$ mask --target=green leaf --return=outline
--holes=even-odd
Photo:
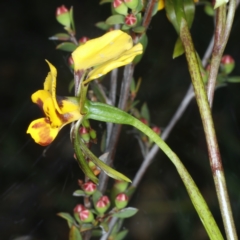
[[[211,3],[206,3],[205,7],[204,8],[204,12],[208,15],[212,17],[215,15],[215,12],[213,8]]]
[[[115,238],[113,239],[116,240],[121,240],[125,238],[128,233],[128,230],[124,230],[120,232],[119,232]]]
[[[79,197],[84,196],[86,196],[85,192],[81,190],[76,190],[75,192],[74,190],[73,196]]]
[[[106,23],[102,21],[103,22],[99,22],[94,25],[100,29],[104,30],[105,31],[109,30],[109,29],[111,26]]]
[[[108,232],[109,231],[109,227],[107,222],[105,221],[101,223],[100,226],[104,231],[104,232]]]
[[[75,34],[75,25],[73,15],[73,7],[71,7],[70,10],[69,15],[70,13],[70,20],[72,28]]]
[[[80,146],[82,150],[85,155],[86,156],[102,170],[109,176],[115,179],[119,180],[128,181],[126,182],[131,182],[131,180],[124,175],[110,167],[103,162],[94,155],[87,147],[84,143],[80,143]]]
[[[179,34],[180,30],[180,27],[182,18],[186,19],[187,22],[190,29],[194,18],[195,8],[195,4],[193,0],[166,0],[165,3],[165,7],[167,14],[168,17],[170,21],[173,25],[178,34]]]
[[[131,217],[137,213],[138,211],[138,209],[130,207],[122,209],[118,212],[116,213],[111,214],[113,215],[112,216],[120,218],[127,218]]]
[[[56,49],[70,52],[73,52],[77,47],[76,45],[70,42],[66,42],[62,43],[58,45],[57,45]]]
[[[101,5],[107,3],[111,3],[113,1],[111,0],[101,0],[99,4]]]
[[[147,29],[143,26],[139,26],[132,29],[135,33],[144,33],[146,30]]]
[[[137,188],[132,186],[128,188],[125,192],[125,194],[129,197],[131,197],[135,191],[136,189]]]
[[[125,24],[123,24],[121,30],[126,31],[127,31],[132,27]]]
[[[182,43],[181,39],[178,37],[174,47],[173,55],[173,59],[174,59],[182,55],[185,51],[183,46]]]
[[[150,122],[150,116],[147,104],[145,103],[144,103],[141,108],[141,116],[148,121],[149,124]]]
[[[82,240],[81,234],[80,233],[76,226],[73,225],[70,230],[69,235],[69,240]]]
[[[119,24],[123,24],[124,22],[125,17],[122,15],[113,15],[109,17],[105,22],[106,24],[111,25]]]
[[[61,212],[57,214],[58,216],[65,219],[66,221],[67,219],[68,225],[71,229],[72,225],[75,225],[76,223],[74,219],[69,213]]]
[[[66,41],[70,39],[70,35],[65,33],[58,33],[56,34],[51,37],[49,37],[49,40],[55,40]]]
[[[229,77],[227,78],[227,82],[234,83],[240,83],[240,76],[232,76],[234,77]]]
[[[85,223],[81,225],[80,231],[83,232],[93,229],[93,225],[90,223]]]

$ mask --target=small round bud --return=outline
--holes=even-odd
[[[94,217],[91,211],[87,209],[84,210],[79,213],[80,220],[85,223],[88,223],[93,221],[94,219]]]
[[[70,68],[74,69],[74,62],[72,57],[71,55],[68,59],[68,63],[70,67]]]
[[[82,139],[83,139],[85,143],[89,143],[90,141],[90,136],[88,132],[88,129],[84,127],[80,127],[79,132]]]
[[[120,14],[126,15],[128,12],[128,8],[124,3],[122,0],[114,0],[113,3],[113,7],[116,12]]]
[[[71,21],[69,11],[63,4],[62,6],[57,8],[56,11],[56,18],[58,22],[64,26],[69,27],[70,27]]]
[[[116,180],[114,185],[114,189],[115,189],[117,193],[123,192],[127,189],[128,185],[128,182],[119,180]]]
[[[128,8],[133,9],[134,9],[138,6],[139,0],[124,0],[124,2]]]
[[[90,137],[91,139],[95,140],[97,137],[96,131],[95,130],[91,128],[89,131]]]
[[[148,123],[147,119],[143,118],[141,118],[140,121],[145,124],[148,125]]]
[[[161,129],[159,127],[155,126],[151,128],[153,129],[152,130],[157,134],[160,135],[161,131]]]
[[[137,22],[137,18],[134,14],[130,13],[132,14],[128,14],[125,18],[125,24],[129,26],[135,26]]]
[[[116,196],[115,200],[115,204],[118,209],[121,209],[125,207],[126,206],[127,206],[129,198],[128,197],[125,193],[120,193]]]
[[[84,36],[85,37],[80,38],[79,41],[80,46],[81,45],[85,43],[89,40],[89,38]]]
[[[87,208],[84,207],[84,206],[85,205],[79,204],[77,205],[76,205],[73,211],[75,213],[79,213]]]
[[[106,210],[109,208],[110,204],[110,201],[108,197],[106,196],[102,196],[97,202],[95,207],[96,209],[99,213],[103,213],[107,211]]]
[[[233,58],[229,55],[224,55],[221,60],[221,65],[222,71],[223,71],[227,74],[231,73],[233,70],[235,66],[235,62]]]
[[[84,192],[88,195],[91,195],[95,193],[93,192],[95,192],[97,188],[96,184],[92,183],[94,182],[89,181],[83,184],[83,188]]]

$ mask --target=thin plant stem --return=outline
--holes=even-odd
[[[118,107],[123,110],[125,110],[127,105],[127,101],[129,97],[130,86],[132,78],[134,71],[134,64],[130,64],[126,66],[125,65],[122,84],[121,89],[119,102]],[[106,151],[110,153],[106,162],[106,163],[111,166],[113,164],[113,160],[116,152],[116,149],[118,142],[121,130],[121,125],[114,125],[111,132],[111,136],[108,141],[109,144]],[[147,29],[150,23],[152,18],[152,14],[156,0],[149,0],[144,14],[142,26],[143,26]],[[99,179],[99,183],[98,190],[102,192],[105,192],[107,184],[108,178],[108,177],[105,173],[101,173]],[[139,37],[140,36],[136,37],[135,41],[139,38]]]
[[[180,37],[183,43],[185,51],[194,90],[202,121],[207,143],[209,158],[214,180],[216,190],[221,212],[227,239],[238,239],[233,219],[231,208],[227,191],[226,183],[219,149],[212,117],[211,112],[202,78],[199,67],[194,47],[192,41],[191,36],[186,22],[183,18],[181,22],[180,33]]]
[[[226,4],[223,5],[217,9],[216,27],[215,34],[215,40],[214,45],[211,62],[209,76],[208,80],[207,93],[209,103],[212,108],[212,104],[214,96],[214,92],[216,84],[216,81],[220,64],[222,56],[229,38],[230,33],[232,26],[235,13],[237,5],[237,1],[235,0],[230,0],[227,17],[226,19]]]

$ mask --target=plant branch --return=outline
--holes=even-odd
[[[180,32],[180,37],[183,43],[185,51],[191,77],[195,93],[196,98],[200,113],[201,117],[206,138],[209,156],[210,163],[212,171],[218,199],[226,233],[227,239],[237,239],[237,235],[236,230],[234,223],[227,190],[224,174],[220,153],[218,145],[210,108],[204,86],[197,59],[189,30],[185,19],[182,19],[181,23]]]
[[[214,45],[211,62],[209,76],[208,80],[207,93],[209,103],[212,108],[213,97],[214,99],[214,94],[218,72],[221,60],[221,58],[225,49],[230,34],[237,5],[236,0],[230,0],[229,8],[228,10],[227,19],[226,16],[226,4],[223,5],[217,9],[216,25],[215,36],[215,40]]]

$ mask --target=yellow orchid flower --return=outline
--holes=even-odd
[[[74,71],[83,71],[88,69],[92,69],[88,73],[84,81],[86,83],[94,79],[98,78],[114,69],[128,64],[132,62],[136,55],[142,54],[143,50],[142,44],[140,42],[134,46],[133,45],[132,37],[125,33],[120,30],[114,30],[109,32],[98,38],[87,41],[86,43],[80,46],[72,53],[72,57],[74,62]]]
[[[37,104],[43,111],[47,117],[43,118],[37,119],[31,122],[26,132],[30,134],[35,141],[35,142],[43,146],[49,145],[56,137],[61,128],[67,124],[77,120],[81,118],[82,116],[79,109],[79,105],[73,98],[61,97],[56,96],[56,81],[57,73],[56,69],[50,62],[46,61],[49,65],[50,71],[47,76],[44,83],[44,89],[36,92],[31,96],[33,102]]]

